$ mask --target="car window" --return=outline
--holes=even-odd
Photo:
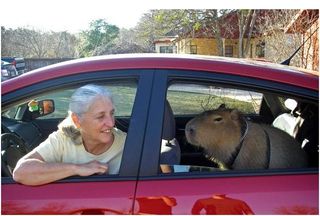
[[[112,83],[103,85],[110,90],[113,96],[114,103],[116,108],[115,117],[119,117],[130,116],[132,109],[136,92],[136,84],[128,82],[126,83],[114,84]],[[36,96],[31,99],[39,101],[41,100],[50,99],[54,100],[55,110],[53,113],[43,116],[37,118],[40,119],[44,119],[65,118],[68,112],[69,100],[75,89],[73,86],[71,89],[66,89],[58,90],[44,94],[40,96]],[[19,111],[21,108],[21,106],[25,106],[26,102],[22,102],[24,103],[9,108],[2,114],[10,118],[14,118],[21,121],[22,115],[19,115]]]
[[[132,109],[136,92],[136,86],[128,83],[124,86],[123,84],[111,84],[103,85],[111,91],[116,109],[115,116],[116,117],[130,116]],[[69,99],[74,91],[73,89],[71,90],[65,90],[61,92],[58,92],[44,96],[40,97],[39,100],[44,99],[52,98],[55,102],[56,111],[49,115],[41,117],[39,118],[64,118],[68,110],[68,103]]]
[[[319,141],[318,132],[318,104],[301,98],[293,99],[288,95],[273,92],[248,90],[238,88],[204,83],[195,84],[196,80],[191,83],[172,83],[167,90],[167,99],[174,115],[174,124],[171,140],[162,140],[159,156],[160,173],[171,173],[212,172],[241,168],[249,170],[270,169],[287,169],[319,167],[318,158],[318,145]],[[236,165],[242,156],[240,151],[244,151],[249,157],[243,156],[243,160],[252,161],[256,160],[262,164],[258,165],[249,162],[244,162],[240,165]],[[271,154],[279,159],[284,158],[290,161],[280,165],[276,162],[271,166]],[[163,131],[167,131],[168,123],[168,114],[165,110]],[[220,121],[225,123],[222,129],[217,126]],[[233,133],[239,124],[238,136]],[[194,120],[199,114],[205,112],[199,119]],[[254,155],[255,150],[259,152],[259,156]],[[286,149],[285,151],[279,150],[281,148]],[[295,160],[290,154],[295,155]],[[278,149],[275,153],[273,148]],[[233,135],[238,137],[233,139]]]
[[[205,110],[213,109],[218,107],[222,104],[224,104],[230,108],[237,108],[241,111],[248,114],[255,114],[259,113],[260,108],[263,95],[260,93],[231,88],[226,88],[217,86],[207,85],[185,84],[172,84],[168,89],[167,94],[167,98],[173,110],[176,115],[185,115],[199,113]]]
[[[16,134],[23,139],[26,151],[30,151],[44,141],[53,132],[57,130],[57,127],[68,114],[69,100],[74,91],[85,84],[69,86],[68,88],[64,87],[53,91],[43,92],[43,91],[38,95],[35,94],[27,99],[7,109],[2,112],[2,124],[6,130],[7,135]],[[105,87],[112,93],[115,110],[115,127],[125,133],[128,133],[132,111],[134,105],[137,88],[137,80],[133,79],[124,81],[112,80],[112,82],[106,82],[94,83]],[[54,112],[47,115],[41,116],[41,109],[33,110],[27,104],[31,101],[42,101],[45,100],[54,100]],[[3,163],[8,164],[8,168],[11,173],[18,159],[23,156],[22,154],[12,156],[12,151],[5,151],[8,149],[2,149],[2,155]],[[120,132],[121,136],[125,136],[126,135]],[[14,129],[14,133],[10,132]]]

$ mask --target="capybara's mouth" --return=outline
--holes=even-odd
[[[190,133],[189,131],[185,130],[185,135],[188,143],[189,143],[196,146],[201,146],[201,144],[197,142],[196,137],[195,138],[194,134]]]
[[[196,145],[198,145],[195,143],[197,143],[195,139],[196,130],[194,126],[189,122],[189,124],[188,122],[185,128],[185,133],[187,141],[191,144]]]

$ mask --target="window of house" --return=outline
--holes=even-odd
[[[190,54],[197,54],[197,46],[195,45],[190,45]]]
[[[225,48],[225,56],[228,57],[233,57],[233,46],[231,45],[226,45]]]
[[[265,57],[265,42],[259,42],[256,46],[256,56],[259,58]]]
[[[160,46],[160,53],[173,53],[174,47],[172,46]]]

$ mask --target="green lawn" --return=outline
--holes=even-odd
[[[216,95],[211,94],[207,93],[201,93],[185,91],[169,90],[167,96],[175,115],[180,115],[197,114],[205,110],[214,109],[218,108],[221,104],[225,104],[229,108],[236,108],[245,113],[254,113],[255,111],[252,102],[247,102],[242,100],[238,100],[233,97],[227,97],[226,94]],[[107,86],[112,93],[116,109],[116,116],[130,116],[132,109],[136,92],[136,87],[125,87],[116,85],[114,86]],[[67,116],[68,107],[70,98],[74,90],[63,90],[65,91],[54,92],[37,98],[37,100],[46,99],[53,99],[55,102],[55,112],[47,116],[42,117],[45,118],[63,118]],[[17,107],[12,108],[13,114],[14,114]]]
[[[201,112],[205,110],[215,109],[219,107],[221,104],[225,104],[228,108],[236,108],[245,113],[251,113],[255,112],[251,102],[247,102],[227,97],[222,97],[213,95],[198,93],[190,92],[174,91],[170,91],[167,96],[171,106],[175,114],[192,114]]]

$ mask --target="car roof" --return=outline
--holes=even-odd
[[[256,78],[284,83],[308,88],[314,90],[318,90],[318,75],[306,70],[288,66],[266,62],[244,59],[195,55],[161,54],[121,54],[117,55],[110,55],[82,58],[60,63],[37,69],[26,73],[16,78],[6,81],[2,83],[2,94],[5,94],[16,89],[31,85],[46,80],[62,77],[67,75],[78,74],[93,71],[104,71],[122,69],[171,69],[182,70],[203,71],[212,72]]]

